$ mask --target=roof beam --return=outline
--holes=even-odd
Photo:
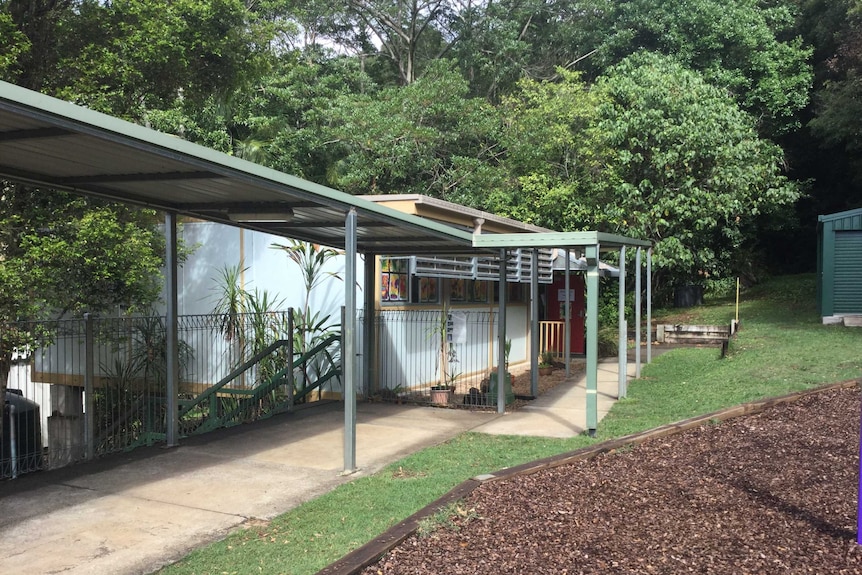
[[[168,181],[177,181],[197,179],[220,179],[225,177],[225,176],[205,171],[190,171],[186,172],[179,171],[175,172],[151,173],[121,174],[110,174],[90,175],[62,178],[57,181],[62,185],[72,185],[114,183],[145,182]]]
[[[53,127],[45,127],[47,128],[25,129],[0,132],[0,142],[44,138],[48,138],[73,135],[73,132],[61,128]]]
[[[651,242],[644,240],[640,240],[603,232],[588,231],[584,232],[557,232],[535,233],[485,234],[473,234],[473,247],[482,248],[507,248],[558,247],[565,248],[601,245],[604,248],[615,249],[622,246],[651,247]]]

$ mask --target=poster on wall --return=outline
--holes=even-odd
[[[381,258],[381,300],[384,302],[403,302],[408,300],[409,291],[407,269],[407,260],[402,258]]]
[[[447,340],[449,343],[460,344],[466,343],[467,328],[466,323],[466,313],[459,311],[451,311],[448,313],[446,326],[447,334]]]

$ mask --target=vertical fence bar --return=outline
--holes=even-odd
[[[287,356],[287,371],[286,375],[287,385],[287,392],[288,396],[287,405],[288,410],[292,410],[294,406],[295,380],[293,367],[294,355],[294,325],[293,308],[288,308],[287,315],[287,338],[290,343]]]
[[[587,340],[586,358],[587,362],[586,385],[586,426],[588,434],[593,437],[596,431],[598,418],[597,409],[598,359],[598,305],[600,284],[599,280],[600,266],[599,256],[600,252],[600,245],[587,246],[585,252],[587,264],[587,304],[586,308],[587,318],[586,324]]]
[[[84,316],[85,330],[85,342],[84,361],[85,365],[84,384],[85,411],[84,416],[85,454],[86,460],[92,460],[95,456],[95,423],[96,419],[94,393],[95,364],[94,366],[95,342],[93,327],[93,316],[87,312]]]
[[[648,248],[647,252],[646,275],[646,325],[647,332],[646,353],[646,364],[651,363],[652,355],[652,275],[652,248]]]
[[[374,350],[376,346],[374,315],[375,297],[377,289],[377,259],[376,254],[366,252],[364,262],[363,321],[362,325],[363,333],[362,349],[364,390],[368,398],[379,389],[379,382],[375,376],[376,370]]]

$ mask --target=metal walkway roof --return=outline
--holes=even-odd
[[[472,233],[407,214],[150,129],[0,81],[0,178],[143,206],[341,248],[345,246],[345,215],[353,207],[358,213],[357,251],[376,253],[473,253]]]
[[[575,247],[593,245],[613,249],[623,245],[649,247],[649,242],[596,232],[540,232],[528,225],[522,233],[477,235],[439,222],[409,214],[216,151],[185,140],[0,81],[0,178],[143,206],[340,248],[345,248],[345,216],[352,207],[358,213],[357,246],[358,252],[385,254],[463,254],[519,247]]]

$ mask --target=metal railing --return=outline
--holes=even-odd
[[[309,394],[334,378],[341,378],[341,369],[334,359],[331,347],[340,344],[340,334],[332,334],[303,354],[295,355],[292,340],[278,340],[242,364],[220,381],[194,398],[180,400],[180,426],[182,435],[199,434],[219,428],[264,418],[289,409],[295,402],[304,400]],[[275,369],[274,373],[264,373],[257,385],[243,388],[233,388],[229,385],[252,369],[257,368],[265,363],[269,363],[269,369]],[[296,387],[296,373],[306,364],[322,355],[326,360],[326,367],[312,381],[300,380],[300,388]]]
[[[443,404],[454,406],[496,406],[496,374],[492,373],[497,361],[496,312],[467,310],[456,312],[462,321],[457,331],[448,320],[448,310],[382,310],[374,316],[375,353],[372,386],[368,392],[371,398],[387,401]]]
[[[53,468],[164,440],[167,424],[167,365],[164,317],[88,318],[0,325],[0,330],[32,334],[33,344],[15,351],[7,383],[6,405],[2,411],[3,431],[0,446],[0,477],[10,477],[41,468]],[[310,398],[309,389],[335,386],[340,379],[340,343],[338,333],[305,335],[292,329],[292,310],[262,314],[180,316],[178,324],[179,346],[179,402],[182,410],[181,430],[190,433],[263,417]],[[207,406],[193,398],[204,395]],[[304,353],[292,351],[311,347]]]

